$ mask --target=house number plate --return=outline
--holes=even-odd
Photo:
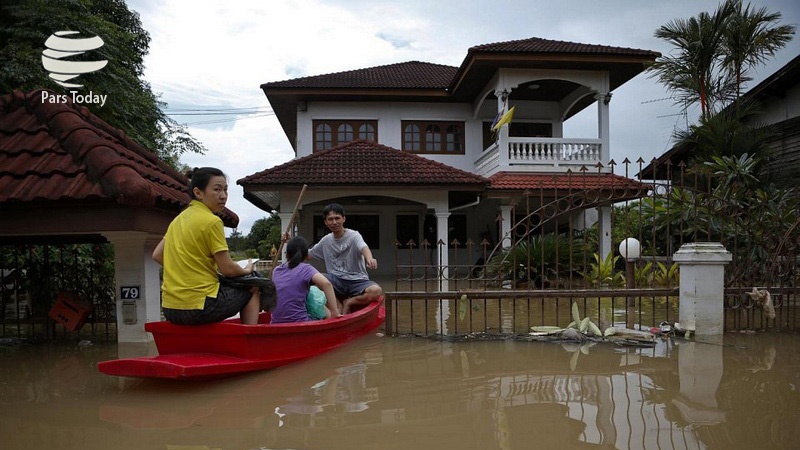
[[[121,300],[135,300],[140,298],[140,286],[121,286]]]

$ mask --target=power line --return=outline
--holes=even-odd
[[[166,112],[167,115],[172,116],[202,116],[225,115],[246,115],[259,114],[263,113],[272,114],[272,111],[255,110],[257,111],[237,112]]]
[[[269,108],[264,106],[256,106],[254,107],[224,108],[202,107],[204,108],[168,108],[164,111],[169,114],[186,113],[232,113],[245,112],[269,110]]]
[[[236,117],[225,119],[219,119],[203,121],[188,122],[182,124],[186,126],[197,125],[203,125],[224,123],[235,122],[239,120],[272,116],[274,115],[274,112],[268,112],[266,113],[249,115],[248,117]]]

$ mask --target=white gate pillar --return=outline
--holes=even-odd
[[[673,260],[679,264],[680,275],[679,302],[679,324],[681,328],[699,335],[722,335],[724,331],[724,265],[732,260],[732,255],[720,243],[712,242],[696,242],[682,245],[680,249],[674,254]]]
[[[511,212],[514,206],[510,205],[500,205],[501,221],[501,230],[500,234],[501,244],[501,248],[506,249],[510,248],[512,243],[511,236],[511,228],[514,223],[513,218]]]
[[[439,261],[438,260],[440,291],[449,291],[449,234],[448,219],[451,213],[441,211],[437,208],[435,211],[435,215],[437,219],[437,236],[444,244],[440,246],[436,243],[432,243],[433,245],[437,245],[438,249]]]
[[[612,238],[611,234],[612,230],[611,215],[611,207],[605,206],[597,207],[598,217],[598,253],[603,260],[612,252]]]
[[[114,247],[116,315],[118,343],[150,342],[153,338],[144,329],[144,323],[161,320],[160,273],[160,265],[152,259],[152,253],[162,236],[143,232],[107,232],[102,233]]]

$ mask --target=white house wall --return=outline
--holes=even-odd
[[[476,169],[474,163],[483,151],[483,123],[494,120],[497,113],[495,104],[484,104],[481,111],[482,118],[473,121],[469,104],[391,103],[349,103],[326,102],[320,103],[308,102],[307,112],[298,112],[297,156],[301,157],[313,154],[313,121],[342,119],[353,120],[376,120],[378,124],[378,143],[397,149],[402,149],[402,121],[413,120],[457,121],[465,123],[465,155],[450,155],[420,154],[424,157],[456,168],[474,173]],[[553,137],[563,137],[563,124],[557,119],[560,113],[558,104],[550,102],[514,102],[515,110],[515,122],[543,122],[553,124]]]

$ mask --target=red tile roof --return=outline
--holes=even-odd
[[[607,173],[585,172],[550,173],[546,174],[538,173],[500,172],[489,177],[490,183],[489,190],[516,190],[533,189],[588,190],[622,189],[646,192],[647,186],[641,182],[619,175]]]
[[[260,88],[361,88],[365,89],[376,88],[385,89],[389,88],[416,89],[445,89],[450,83],[457,70],[457,67],[414,61],[361,69],[299,78],[262,84]]]
[[[532,38],[502,42],[485,44],[471,47],[468,51],[469,54],[478,53],[547,53],[590,54],[615,55],[622,55],[652,57],[656,57],[661,54],[648,50],[592,44],[587,44],[565,41],[551,40],[534,37]]]
[[[359,185],[382,186],[469,186],[481,189],[488,183],[486,178],[416,155],[373,142],[362,140],[355,140],[336,147],[318,152],[254,174],[238,180],[237,184],[250,187],[257,185],[325,185],[348,186]]]
[[[359,88],[368,89],[372,88],[387,89],[444,89],[450,86],[459,70],[457,67],[414,61],[405,62],[355,70],[299,78],[262,84],[261,89],[288,88]],[[630,48],[578,43],[537,38],[526,39],[480,45],[469,48],[464,65],[474,54],[495,53],[556,54],[593,55],[637,56],[653,59],[661,54],[656,52]]]
[[[187,178],[164,163],[151,152],[125,136],[124,132],[114,128],[90,112],[86,107],[73,104],[68,98],[66,103],[43,102],[41,89],[25,93],[17,91],[0,97],[0,205],[7,206],[29,202],[78,201],[82,204],[95,203],[113,203],[130,206],[155,206],[179,211],[187,202]],[[235,226],[239,218],[229,211],[226,218],[227,226]]]

